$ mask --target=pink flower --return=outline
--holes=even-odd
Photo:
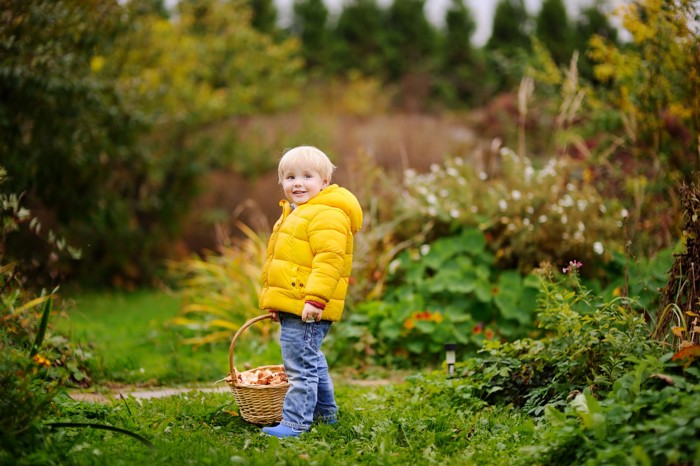
[[[582,263],[580,261],[574,260],[570,261],[568,267],[566,267],[562,269],[563,273],[566,273],[575,271],[581,268],[582,267]]]

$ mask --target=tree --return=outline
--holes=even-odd
[[[528,27],[529,17],[524,5],[523,0],[499,0],[495,10],[492,25],[492,33],[485,47],[491,51],[497,50],[508,56],[514,55],[516,50],[525,48],[528,49],[529,39],[529,34]]]
[[[442,38],[440,71],[440,75],[445,78],[447,90],[443,86],[443,94],[448,94],[448,101],[464,103],[474,103],[477,95],[484,93],[483,82],[478,77],[483,76],[484,68],[483,63],[471,42],[471,38],[476,28],[476,23],[470,11],[465,5],[463,0],[452,0],[445,14],[445,31]]]
[[[425,0],[394,0],[387,10],[386,20],[388,59],[388,70],[390,79],[397,80],[410,72],[430,70],[431,66],[430,61],[436,52],[435,32],[433,27],[424,15]]]
[[[1,0],[0,5],[3,18],[0,24],[0,157],[8,173],[7,181],[0,188],[3,192],[23,194],[29,208],[49,213],[43,234],[50,236],[61,230],[85,222],[102,207],[104,184],[114,166],[108,155],[113,154],[120,159],[117,164],[128,159],[129,145],[134,142],[136,122],[121,104],[119,97],[109,85],[91,72],[91,58],[96,52],[107,50],[125,25],[121,22],[125,10],[114,0],[59,0],[52,2],[37,0]],[[48,256],[44,241],[31,230],[21,229],[7,236],[8,259],[17,261],[23,266],[35,265],[27,276],[37,273],[55,274],[55,265],[43,260]]]
[[[622,23],[631,35],[631,43],[620,46],[600,36],[594,35],[590,42],[589,56],[594,63],[594,76],[603,86],[597,86],[593,95],[595,105],[608,107],[611,112],[606,115],[607,122],[617,121],[619,126],[608,132],[618,134],[623,150],[642,161],[638,167],[651,171],[647,175],[652,179],[667,181],[681,176],[690,182],[697,167],[700,137],[700,35],[695,24],[700,13],[700,7],[697,2],[690,0],[663,1],[659,0],[640,0],[629,4],[620,10]]]
[[[133,16],[146,15],[154,14],[164,18],[169,18],[170,14],[165,4],[164,0],[128,0],[125,4]]]
[[[568,64],[572,53],[572,38],[570,32],[570,26],[566,8],[562,0],[544,0],[536,20],[535,34],[550,52],[553,58],[558,65]]]
[[[277,10],[273,0],[248,0],[252,13],[251,25],[257,30],[265,34],[271,35],[274,34],[277,28]]]
[[[328,44],[331,37],[328,31],[328,10],[323,0],[296,0],[293,5],[293,18],[291,30],[293,35],[299,37],[301,41],[302,53],[308,69],[314,69],[328,66],[327,61],[332,58],[329,53],[332,47]]]
[[[594,4],[582,9],[575,23],[573,45],[575,49],[579,51],[579,62],[578,66],[581,76],[588,80],[594,80],[593,71],[593,65],[587,54],[591,37],[598,36],[613,44],[618,44],[618,31],[610,22],[607,15],[604,11],[603,0],[599,0]]]
[[[524,65],[530,42],[529,35],[529,17],[522,0],[499,0],[495,10],[493,21],[492,34],[485,47],[488,71],[488,82],[494,83],[495,91],[510,90],[519,82],[524,73]]]
[[[190,203],[199,188],[200,175],[210,167],[231,162],[236,150],[208,131],[215,125],[231,118],[279,109],[295,102],[301,64],[294,40],[278,43],[250,27],[251,12],[239,1],[222,2],[205,0],[180,3],[180,12],[172,21],[157,14],[135,13],[113,0],[1,0],[7,20],[0,23],[3,52],[0,62],[0,96],[0,151],[10,179],[0,188],[27,195],[28,206],[53,218],[57,232],[83,251],[83,260],[76,264],[83,276],[99,282],[116,278],[118,282],[135,284],[149,279],[168,252],[169,241],[178,233]],[[15,242],[7,249],[30,258],[35,254],[30,233],[8,239]]]
[[[334,73],[339,74],[344,74],[353,69],[357,70],[366,75],[375,76],[385,76],[387,62],[386,25],[385,14],[378,4],[376,0],[352,0],[343,7],[333,32],[334,38]]]

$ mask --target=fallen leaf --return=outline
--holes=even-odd
[[[677,338],[682,338],[683,334],[684,333],[686,329],[685,327],[673,326],[671,329],[675,336],[679,337]]]
[[[685,366],[691,365],[696,358],[700,357],[700,345],[693,345],[684,348],[676,353],[670,360],[675,361],[682,360]]]
[[[674,385],[674,383],[673,379],[669,376],[664,374],[658,373],[654,374],[652,374],[651,377],[656,378],[662,380],[670,385]]]

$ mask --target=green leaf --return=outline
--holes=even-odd
[[[408,351],[415,354],[419,354],[423,352],[425,348],[425,342],[421,340],[411,340],[407,342],[406,347]]]
[[[551,424],[556,427],[562,427],[566,422],[566,417],[565,413],[561,412],[552,404],[546,405],[544,410],[545,414],[545,419]]]
[[[489,282],[482,280],[477,280],[474,284],[474,293],[479,301],[483,303],[489,303],[492,298],[492,286]]]
[[[381,332],[384,337],[391,340],[397,340],[401,335],[401,326],[396,322],[388,319],[381,322],[379,326]]]
[[[31,349],[30,353],[30,357],[34,357],[38,352],[43,342],[48,324],[48,322],[52,307],[52,298],[50,297],[45,301],[43,309],[40,323],[37,335]],[[42,296],[43,298],[43,291]]]

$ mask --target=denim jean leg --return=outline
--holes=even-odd
[[[285,313],[280,313],[281,332],[280,337],[280,344],[285,368],[290,384],[284,403],[281,424],[299,430],[308,430],[313,422],[313,417],[318,398],[319,368],[322,358],[325,363],[325,358],[320,350],[322,340],[328,332],[331,322],[323,321],[316,323],[305,323],[297,316]]]
[[[325,355],[321,354],[319,369],[319,373],[318,394],[316,407],[314,411],[314,419],[323,422],[332,423],[337,421],[337,407],[334,396],[334,388],[332,380],[329,375],[327,362]]]

